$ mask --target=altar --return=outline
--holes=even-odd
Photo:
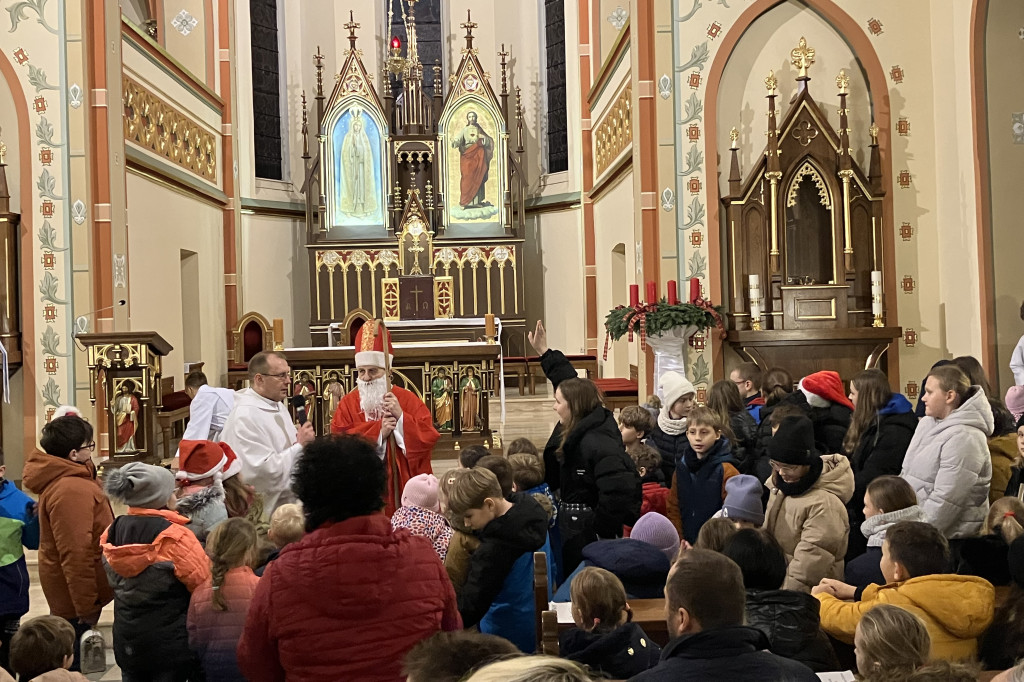
[[[431,342],[403,343],[395,340],[392,367],[393,384],[411,391],[424,401],[430,411],[441,437],[433,451],[433,459],[455,459],[461,447],[474,444],[501,445],[494,443],[489,420],[489,404],[501,386],[496,381],[496,365],[499,361],[499,345],[487,342],[450,340]],[[342,397],[357,387],[354,345],[329,347],[286,348],[282,351],[286,356],[292,371],[291,396],[305,396],[306,412],[318,435],[330,433],[330,421]],[[392,333],[396,340],[401,326],[397,324]]]

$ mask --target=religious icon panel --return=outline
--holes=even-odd
[[[385,138],[381,125],[370,112],[358,103],[342,112],[333,125],[331,138],[332,148],[332,219],[335,226],[383,225],[386,205],[383,151]]]
[[[445,127],[447,142],[445,171],[447,180],[446,204],[449,208],[449,223],[493,223],[498,221],[503,198],[501,155],[495,152],[504,147],[498,118],[486,101],[474,97],[464,99],[454,110]]]

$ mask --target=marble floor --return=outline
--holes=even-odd
[[[524,437],[531,440],[542,450],[558,418],[552,409],[553,401],[549,384],[537,386],[537,395],[520,397],[514,388],[506,394],[505,420],[502,425],[500,404],[498,400],[491,403],[491,425],[497,425],[502,444],[506,444],[517,438]],[[108,649],[107,657],[108,668],[105,672],[88,675],[89,680],[113,681],[122,679],[121,672],[114,662],[112,643],[113,605],[109,604],[103,611],[97,628],[104,634]],[[30,610],[23,620],[48,613],[48,608],[39,583],[36,552],[30,551],[26,553],[30,578]],[[457,460],[438,460],[433,463],[434,471],[438,475],[458,466]],[[116,508],[115,513],[124,512]]]

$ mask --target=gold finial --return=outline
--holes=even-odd
[[[836,84],[839,89],[839,94],[847,94],[850,80],[843,68],[839,73],[839,74],[836,78]]]
[[[471,10],[467,9],[467,21],[459,26],[467,31],[467,37],[472,37],[472,30],[479,25],[471,20]]]
[[[0,138],[0,165],[3,165],[5,162],[5,158],[7,151],[7,147],[5,143]],[[2,133],[2,128],[0,128],[0,133]]]
[[[729,137],[731,142],[730,149],[738,149],[738,141],[739,133],[737,128],[733,127],[730,132]]]
[[[356,29],[360,29],[360,24],[354,21],[354,11],[350,10],[350,21],[346,23],[342,26],[350,32],[348,38],[353,50],[355,45],[357,37],[356,34]]]
[[[815,52],[814,48],[809,47],[805,37],[801,37],[797,47],[792,50],[790,54],[792,65],[799,69],[798,78],[807,78],[807,70],[815,62]]]
[[[768,76],[764,81],[769,94],[771,96],[776,94],[776,91],[778,82],[777,78],[774,73],[774,70],[771,70]]]
[[[879,128],[875,122],[872,122],[871,126],[870,126],[869,130],[872,140],[872,144],[877,144],[878,140]]]
[[[323,62],[324,56],[320,51],[320,46],[318,45],[316,54],[314,56],[314,61],[316,69],[317,85],[317,98],[323,98]]]

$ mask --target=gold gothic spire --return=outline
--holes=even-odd
[[[778,83],[777,77],[775,75],[773,70],[771,70],[768,76],[765,80],[765,84],[768,91],[769,96],[775,95]]]
[[[739,132],[737,128],[733,127],[730,132],[729,137],[731,142],[730,149],[738,149],[738,142]]]

